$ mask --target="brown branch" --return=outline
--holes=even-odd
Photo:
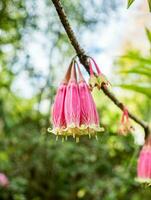
[[[53,3],[55,7],[61,22],[64,27],[65,30],[72,45],[75,50],[77,55],[78,55],[80,61],[83,65],[89,74],[88,60],[87,59],[88,57],[85,52],[84,49],[82,49],[70,25],[65,12],[61,4],[60,0],[52,0]],[[124,104],[117,99],[114,94],[107,89],[104,84],[102,84],[101,88],[105,95],[118,107],[122,110],[125,108]],[[145,133],[145,137],[147,137],[149,133],[149,127],[146,122],[143,121],[139,119],[134,115],[132,113],[128,111],[129,117],[133,120],[143,128]]]

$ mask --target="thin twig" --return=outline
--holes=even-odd
[[[85,52],[83,48],[82,49],[70,25],[65,12],[62,5],[60,0],[52,0],[53,3],[55,7],[61,22],[65,30],[72,45],[76,52],[77,56],[78,56],[80,61],[83,65],[89,74],[88,59],[88,57]],[[107,89],[103,83],[102,82],[101,88],[105,95],[118,107],[122,110],[125,108],[124,104],[118,100],[112,92]],[[150,131],[149,128],[148,124],[142,120],[138,119],[135,115],[128,111],[129,117],[133,120],[143,128],[145,133],[145,137],[147,137]]]

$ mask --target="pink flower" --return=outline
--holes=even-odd
[[[80,103],[80,127],[82,130],[87,130],[87,132],[85,131],[85,134],[89,134],[90,137],[92,135],[90,134],[94,134],[98,131],[102,131],[103,129],[104,128],[100,128],[99,123],[99,117],[94,101],[89,88],[87,84],[83,78],[83,77],[79,68],[78,66],[79,75],[80,79],[79,83],[79,87]]]
[[[74,134],[73,131],[75,131],[75,128],[79,128],[80,122],[80,101],[79,90],[76,78],[76,74],[75,67],[73,64],[71,72],[71,76],[68,84],[67,89],[65,100],[65,118],[67,125],[67,129],[70,136],[70,132]]]
[[[101,71],[94,59],[90,57],[89,65],[90,77],[89,84],[92,89],[96,86],[99,90],[101,88],[102,82],[106,87],[112,84],[110,84],[110,83],[105,76]],[[97,73],[95,74],[94,74],[91,62],[91,60],[92,60],[95,67]]]
[[[139,182],[143,182],[150,183],[151,185],[151,136],[149,136],[144,145],[141,151],[140,152],[140,153],[137,165],[137,179]]]
[[[4,173],[0,173],[0,186],[5,187],[7,187],[9,183],[8,179]]]
[[[61,134],[65,133],[66,125],[64,109],[65,98],[67,86],[68,81],[70,77],[70,73],[73,62],[72,61],[68,69],[64,79],[59,87],[57,91],[57,93],[55,97],[54,103],[52,107],[52,111],[51,113],[52,117],[53,129],[49,128],[48,127],[48,131],[53,133],[57,135],[63,135]]]
[[[52,110],[52,116],[53,130],[49,128],[48,131],[49,131],[57,135],[57,138],[59,135],[63,136],[63,140],[64,140],[64,136],[71,136],[75,137],[77,142],[79,141],[79,136],[86,135],[96,135],[96,132],[101,131],[104,129],[99,127],[99,118],[98,113],[89,88],[82,75],[78,65],[78,74],[79,82],[77,82],[77,75],[75,61],[73,60],[70,65],[67,73],[64,80],[60,86],[57,92]]]

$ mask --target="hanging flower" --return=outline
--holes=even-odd
[[[72,61],[68,69],[64,79],[60,85],[57,91],[57,93],[55,97],[54,103],[52,107],[52,112],[51,112],[53,127],[53,129],[49,128],[48,127],[48,131],[53,133],[58,136],[58,135],[62,135],[65,131],[66,127],[65,115],[64,110],[65,97],[67,88],[67,84],[70,76],[71,67],[72,65]]]
[[[107,87],[111,85],[110,83],[105,76],[101,71],[94,59],[90,57],[89,63],[89,67],[90,75],[89,84],[91,88],[94,88],[95,86],[99,88],[97,89],[100,89],[103,82],[106,87]],[[94,65],[97,72],[97,74],[94,74],[91,62],[92,59]]]
[[[58,89],[55,99],[54,103],[52,107],[52,118],[54,129],[51,131],[57,135],[62,134],[61,132],[65,129],[66,125],[66,123],[64,113],[64,104],[66,91],[67,85],[66,83],[61,83],[61,84]]]
[[[133,128],[130,123],[129,118],[129,116],[127,108],[124,108],[123,111],[121,120],[120,125],[118,131],[118,132],[120,135],[124,135],[124,136],[128,134],[126,133],[129,133]]]
[[[80,101],[79,90],[76,76],[75,65],[72,66],[71,74],[67,88],[67,90],[65,100],[65,118],[67,126],[67,135],[73,135],[74,138],[77,133],[78,135],[79,130],[78,130],[80,123]]]
[[[96,132],[104,131],[103,130],[103,128],[100,128],[99,123],[99,118],[93,98],[90,91],[89,87],[83,78],[83,77],[78,65],[78,75],[79,81],[77,81],[77,73],[76,68],[75,61],[72,61],[70,65],[64,80],[59,87],[55,99],[52,109],[52,117],[53,129],[49,128],[48,131],[54,133],[57,137],[58,139],[58,136],[62,136],[62,137],[64,141],[64,135],[67,139],[68,136],[72,136],[76,139],[77,143],[79,141],[79,137],[83,135],[89,135],[91,138],[91,134],[96,136]]]
[[[137,165],[137,181],[144,183],[148,183],[151,184],[151,134],[147,139],[143,147],[140,152]]]
[[[94,101],[89,88],[83,77],[79,67],[78,65],[79,79],[80,77],[79,84],[79,85],[80,105],[80,129],[83,130],[84,134],[89,134],[89,137],[91,137],[91,135],[96,135],[96,132],[99,132],[105,130],[102,128],[100,128],[99,123],[99,117]]]
[[[5,187],[7,187],[9,183],[7,176],[3,173],[0,173],[0,186]]]

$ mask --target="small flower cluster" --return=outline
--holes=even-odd
[[[89,66],[90,75],[89,84],[92,89],[95,87],[98,87],[96,88],[100,89],[102,85],[102,82],[106,87],[111,86],[110,82],[107,80],[105,76],[101,71],[94,59],[90,57]],[[96,70],[96,73],[94,73],[92,66],[91,60],[92,61]]]
[[[140,152],[138,161],[137,166],[137,181],[141,182],[142,183],[146,183],[151,184],[151,135],[149,135],[149,136],[146,140],[144,145]]]
[[[65,137],[72,136],[76,139],[77,143],[79,141],[79,137],[83,135],[89,135],[89,137],[93,136],[93,135],[97,136],[95,132],[100,132],[104,130],[99,125],[99,117],[90,89],[88,85],[84,79],[77,62],[74,60],[72,60],[65,77],[58,89],[57,92],[52,109],[52,117],[53,129],[49,128],[48,131],[54,133],[57,137],[60,136]]]
[[[134,129],[133,128],[130,123],[129,118],[129,116],[127,108],[124,107],[121,120],[120,125],[118,131],[119,135],[124,135],[125,136],[130,132]]]

